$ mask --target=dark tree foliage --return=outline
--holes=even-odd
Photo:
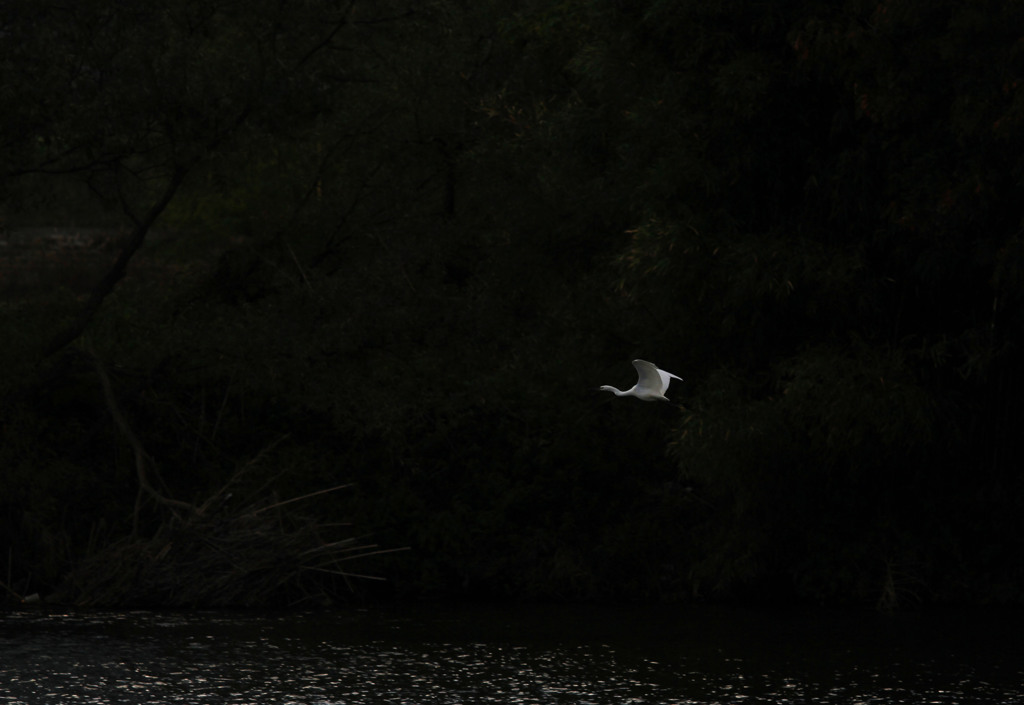
[[[721,524],[712,541],[718,544],[693,574],[715,585],[751,577],[756,585],[769,576],[820,599],[876,596],[884,607],[907,598],[960,597],[978,586],[963,584],[968,575],[1000,575],[996,593],[1017,580],[1021,530],[1015,464],[1020,448],[1009,400],[1019,391],[1020,298],[1003,273],[1019,271],[1020,136],[1010,127],[1019,113],[1019,10],[1010,4],[990,7],[895,2],[835,8],[779,3],[707,8],[697,4],[654,4],[616,50],[632,56],[659,81],[633,103],[645,130],[667,138],[641,161],[658,169],[654,178],[636,180],[662,189],[643,196],[644,215],[623,255],[623,286],[637,303],[654,299],[680,323],[680,344],[693,350],[692,364],[705,379],[671,446],[683,469],[732,520]]]
[[[155,533],[163,510],[152,506],[141,525],[133,448],[113,422],[90,355],[104,366],[131,433],[159,469],[164,496],[192,502],[222,489],[258,456],[233,492],[241,507],[353,481],[354,490],[318,499],[319,516],[349,519],[383,546],[413,548],[374,564],[402,595],[531,599],[791,599],[897,607],[932,602],[1021,602],[1024,543],[1019,424],[1024,253],[1020,208],[1024,161],[1024,11],[1012,2],[735,2],[578,0],[198,3],[178,0],[148,9],[120,3],[7,3],[0,12],[2,225],[116,224],[127,232],[84,295],[60,284],[4,295],[0,535],[15,593],[51,588],[70,566],[130,532]],[[682,407],[598,395],[599,383],[628,384],[634,357],[647,358],[687,379],[669,393]]]

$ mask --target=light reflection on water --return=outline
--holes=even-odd
[[[0,616],[0,703],[153,703],[424,704],[457,703],[580,704],[841,703],[851,705],[906,703],[1008,703],[1024,701],[1024,671],[1017,629],[997,621],[992,629],[974,622],[955,628],[943,619],[897,622],[823,615],[765,615],[691,609],[670,616],[663,611],[563,610],[421,610],[417,612],[384,612],[266,615],[213,612],[171,613],[14,613]]]

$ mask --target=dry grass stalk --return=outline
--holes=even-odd
[[[342,563],[390,551],[352,537],[332,541],[323,538],[336,523],[320,523],[293,511],[297,503],[351,486],[344,484],[285,500],[263,500],[232,507],[230,489],[239,485],[241,478],[284,438],[279,439],[239,469],[229,481],[199,505],[175,500],[157,487],[162,484],[155,465],[119,408],[108,374],[95,352],[89,350],[103,388],[105,401],[117,427],[134,451],[139,492],[134,512],[132,535],[121,539],[92,554],[72,572],[56,599],[86,606],[246,607],[287,605],[309,599],[321,601],[332,593],[321,574],[343,578],[365,577],[343,569]],[[144,497],[151,499],[165,511],[166,518],[152,537],[140,537],[139,515]]]
[[[341,564],[360,558],[390,552],[354,537],[326,542],[322,526],[313,520],[293,514],[283,514],[279,509],[289,501],[269,505],[244,507],[234,512],[224,511],[169,519],[152,538],[127,537],[105,548],[81,564],[67,581],[65,599],[84,606],[251,607],[282,606],[310,599],[322,600],[327,594],[323,579],[315,579],[315,574],[328,574],[345,578],[373,578],[346,570]]]

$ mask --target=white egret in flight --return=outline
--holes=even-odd
[[[617,396],[632,396],[645,401],[651,401],[658,400],[669,401],[665,395],[671,379],[683,381],[680,377],[660,369],[650,362],[637,359],[632,362],[639,376],[638,382],[631,388],[625,391],[606,385],[601,386],[600,390],[613,392]]]

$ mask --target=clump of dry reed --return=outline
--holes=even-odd
[[[70,575],[62,591],[64,600],[84,606],[242,607],[288,606],[312,600],[319,603],[338,597],[336,588],[353,578],[380,579],[352,572],[348,567],[352,561],[385,551],[356,537],[327,541],[323,535],[332,528],[295,512],[290,505],[303,497],[283,502],[267,502],[231,510],[180,512],[164,523],[152,537],[133,536],[120,539],[84,560]]]
[[[108,408],[119,431],[134,451],[138,487],[132,533],[92,552],[73,569],[53,599],[83,606],[233,607],[281,607],[313,600],[321,604],[342,594],[352,578],[381,579],[352,572],[348,567],[354,560],[402,549],[382,549],[357,537],[329,538],[339,525],[322,523],[297,511],[300,502],[348,487],[340,485],[283,501],[270,497],[233,503],[231,494],[251,468],[257,465],[277,443],[270,445],[255,458],[240,467],[227,483],[199,505],[172,498],[163,487],[158,469],[120,410],[106,369],[95,353],[89,348]],[[151,536],[142,536],[140,516],[144,507],[154,506],[163,518]]]

